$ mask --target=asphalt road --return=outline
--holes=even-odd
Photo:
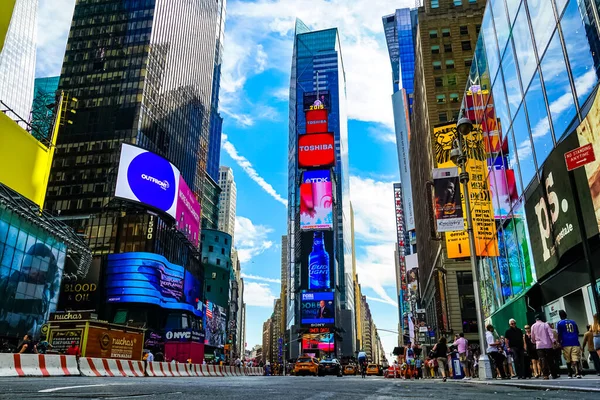
[[[363,379],[359,377],[249,377],[227,378],[112,378],[60,377],[55,378],[0,378],[0,399],[48,399],[52,398],[75,399],[175,399],[179,400],[195,398],[228,399],[283,399],[287,400],[302,399],[436,399],[505,399],[509,398],[522,399],[599,399],[598,393],[577,392],[554,390],[531,390],[513,387],[434,381],[410,381],[388,380],[378,377]]]

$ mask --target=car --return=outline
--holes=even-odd
[[[319,362],[318,371],[318,376],[335,375],[339,377],[343,376],[342,366],[337,359],[333,358],[334,359],[324,359]]]
[[[297,376],[303,376],[308,375],[317,376],[319,373],[319,364],[314,357],[306,356],[300,356],[296,361],[294,369],[294,374]]]
[[[381,369],[379,365],[375,364],[369,364],[367,365],[366,374],[367,376],[376,375],[374,376],[381,375]]]
[[[348,364],[343,367],[343,374],[346,375],[356,375],[358,371],[357,366],[356,366],[353,364]]]

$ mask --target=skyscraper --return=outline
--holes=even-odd
[[[236,186],[232,169],[230,167],[222,166],[219,169],[219,187],[221,188],[221,192],[219,196],[219,206],[218,229],[231,235],[233,241],[235,228],[236,208],[236,201],[237,195]]]
[[[346,111],[345,76],[338,30],[334,28],[312,32],[301,20],[296,21],[290,83],[288,167],[288,253],[290,258],[288,328],[294,327],[308,331],[311,326],[310,318],[302,313],[301,303],[310,297],[300,291],[309,289],[309,262],[314,273],[316,256],[309,259],[312,248],[321,248],[320,262],[326,259],[321,252],[327,252],[330,262],[326,269],[321,265],[317,267],[329,274],[329,278],[320,282],[329,287],[328,293],[317,296],[332,296],[335,310],[335,323],[327,324],[329,329],[336,337],[335,347],[337,355],[352,355],[355,349],[354,290],[352,271],[348,154],[348,135]],[[300,342],[291,347],[291,357],[296,357],[301,350]],[[317,236],[314,231],[324,232]]]
[[[0,100],[5,104],[0,106],[3,111],[9,108],[13,111],[5,113],[14,120],[22,119],[28,122],[33,98],[35,73],[36,35],[38,4],[38,0],[16,0],[3,46],[0,50]],[[9,12],[10,10],[3,10],[1,12]]]
[[[34,96],[31,111],[31,115],[32,135],[38,139],[46,139],[50,136],[52,124],[54,105],[57,99],[57,93],[59,81],[59,76],[52,77],[36,78],[34,84]]]

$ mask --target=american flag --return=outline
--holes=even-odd
[[[206,301],[206,313],[205,313],[207,317],[212,319],[213,318],[212,307],[212,303],[210,303],[207,299]]]

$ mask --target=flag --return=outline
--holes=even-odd
[[[206,304],[206,317],[213,319],[212,308],[212,303],[210,303],[207,299]]]

